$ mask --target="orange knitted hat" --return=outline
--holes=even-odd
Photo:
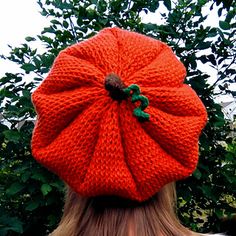
[[[194,170],[198,160],[198,141],[200,133],[207,120],[207,114],[204,106],[194,91],[187,85],[183,83],[186,73],[185,68],[166,44],[146,36],[117,28],[106,28],[93,37],[85,41],[69,47],[62,51],[56,59],[48,76],[32,95],[32,99],[38,115],[38,119],[33,133],[32,144],[32,152],[37,161],[55,173],[62,179],[75,191],[82,196],[115,195],[140,201],[144,201],[152,196],[167,183],[188,177]]]

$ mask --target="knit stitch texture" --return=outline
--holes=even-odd
[[[117,28],[106,28],[90,39],[71,46],[60,52],[54,63],[48,76],[31,96],[38,116],[32,139],[32,153],[36,160],[63,179],[72,189],[82,196],[113,195],[140,201],[144,201],[152,196],[167,183],[185,178],[195,170],[198,159],[198,139],[207,119],[206,109],[192,88],[183,83],[186,73],[185,68],[166,44],[146,36]],[[130,97],[120,101],[114,100],[104,86],[105,78],[112,73],[118,75],[126,87],[136,83],[141,88],[141,94],[148,98],[149,104],[145,110],[150,116],[148,121],[140,122],[133,114],[134,109],[139,106],[138,102],[133,104]]]

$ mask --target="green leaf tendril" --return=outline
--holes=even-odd
[[[149,101],[147,97],[143,95],[140,95],[141,93],[140,87],[138,85],[134,84],[131,85],[123,90],[128,96],[131,96],[131,101],[134,103],[138,101],[140,101],[141,102],[139,107],[135,108],[133,112],[134,116],[136,116],[137,117],[139,121],[147,121],[150,119],[150,115],[144,111],[149,104]],[[132,94],[131,92],[132,90]]]

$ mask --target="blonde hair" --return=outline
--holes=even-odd
[[[177,218],[175,206],[176,206],[176,196],[175,185],[171,183],[162,188],[154,197],[143,203],[139,203],[129,200],[122,199],[115,197],[104,197],[84,198],[79,196],[69,188],[67,190],[63,216],[58,226],[49,236],[161,236],[198,236],[203,235],[194,232],[188,229],[181,224]]]

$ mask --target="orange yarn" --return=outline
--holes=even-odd
[[[106,28],[93,37],[85,41],[69,47],[61,52],[56,59],[48,76],[32,95],[32,99],[38,115],[38,119],[33,133],[32,144],[32,152],[37,161],[58,175],[72,188],[79,194],[85,196],[108,195],[115,195],[140,201],[148,199],[167,183],[187,177],[194,171],[198,160],[198,140],[200,133],[206,122],[207,116],[205,108],[195,92],[188,85],[182,84],[186,74],[184,66],[175,56],[170,48],[165,44],[159,41],[134,32],[130,32],[117,28]],[[137,84],[141,89],[141,93],[149,99],[149,105],[145,110],[150,116],[149,121],[140,122],[133,114],[133,110],[139,105],[133,104],[129,98],[118,101],[112,98],[104,85],[106,76],[113,73],[117,74],[127,88],[130,84]]]

